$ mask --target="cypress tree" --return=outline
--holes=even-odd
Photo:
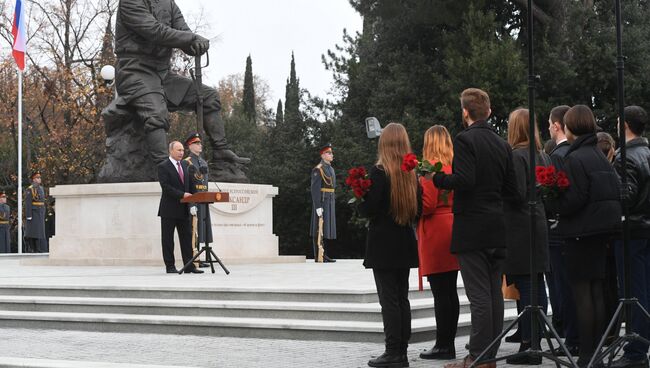
[[[290,124],[300,124],[302,119],[299,109],[300,99],[299,79],[296,77],[295,60],[293,52],[292,51],[290,74],[286,85],[285,100],[284,121]]]
[[[284,121],[283,110],[282,100],[280,99],[279,99],[276,111],[276,125],[281,125],[283,122]]]
[[[250,54],[246,60],[246,66],[244,78],[243,94],[243,98],[242,102],[244,115],[249,121],[255,123],[256,119],[256,110],[255,97],[253,76],[252,67],[252,62]]]

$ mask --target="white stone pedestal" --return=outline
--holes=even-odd
[[[56,234],[50,241],[49,260],[28,260],[29,264],[44,263],[51,265],[159,265],[163,268],[160,227],[160,220],[157,215],[161,191],[160,185],[156,182],[137,183],[62,185],[51,188],[50,193],[56,200]],[[279,256],[278,238],[273,232],[272,198],[278,194],[278,188],[268,185],[225,183],[210,183],[210,191],[219,190],[230,192],[230,202],[210,205],[215,254],[226,264],[298,262],[305,262],[305,256]],[[182,262],[177,238],[175,253],[178,267]]]

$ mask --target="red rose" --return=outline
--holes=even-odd
[[[354,178],[358,176],[358,170],[357,168],[353,168],[349,170],[348,173],[350,177]]]
[[[360,187],[365,190],[369,189],[371,185],[371,180],[367,179],[365,179],[360,181]]]
[[[541,175],[539,174],[544,173],[546,172],[546,168],[543,166],[536,166],[535,171],[536,175]]]
[[[366,169],[364,167],[360,167],[356,170],[358,170],[358,175],[361,177],[365,177],[367,174]]]
[[[349,186],[351,186],[354,179],[350,176],[348,176],[345,180],[345,184]]]
[[[363,197],[364,193],[363,189],[357,188],[353,190],[355,197],[359,198]]]
[[[403,161],[401,166],[401,170],[405,172],[409,172],[416,168],[418,164],[417,156],[416,155],[412,153],[408,153],[403,157]]]
[[[563,177],[558,178],[557,182],[557,186],[561,189],[565,189],[569,187],[570,183],[567,177],[565,176]]]
[[[546,168],[546,170],[547,174],[551,175],[555,175],[556,171],[556,168],[552,165],[551,165]]]

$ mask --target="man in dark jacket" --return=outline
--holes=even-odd
[[[650,150],[647,139],[642,136],[648,121],[648,116],[645,110],[638,106],[629,106],[624,109],[625,119],[625,134],[626,162],[623,163],[619,151],[616,156],[615,167],[619,176],[627,175],[627,187],[626,204],[629,209],[628,224],[630,231],[630,237],[628,243],[629,254],[631,297],[637,298],[642,306],[648,310],[650,306],[650,238]],[[613,363],[612,367],[620,368],[625,367],[648,367],[648,345],[638,341],[634,341],[624,346],[624,356]],[[650,339],[650,326],[644,315],[634,307],[632,313],[631,326],[633,331],[646,339]],[[622,241],[617,241],[615,245],[619,286],[619,292],[622,296],[624,272]]]
[[[549,222],[549,251],[551,271],[548,283],[553,311],[553,324],[560,323],[564,334],[566,347],[572,355],[578,355],[579,337],[577,323],[576,309],[566,270],[563,239],[559,237],[556,231],[557,221],[553,214],[547,214]],[[553,165],[559,170],[570,146],[565,133],[564,116],[570,107],[566,105],[561,105],[553,108],[549,116],[549,131],[551,139],[557,144],[550,154]],[[555,352],[559,355],[565,355],[561,349]]]
[[[182,199],[189,197],[193,191],[187,162],[183,160],[184,148],[180,142],[174,141],[169,144],[169,157],[158,165],[158,177],[162,192],[158,214],[161,219],[161,234],[163,258],[167,273],[176,273],[174,254],[174,230],[177,230],[184,265],[192,259],[190,214],[187,203],[181,203]],[[184,271],[190,273],[204,273],[193,266]]]
[[[116,87],[120,102],[133,110],[144,127],[150,153],[156,163],[163,162],[166,158],[166,133],[169,129],[168,111],[194,110],[198,96],[192,80],[171,72],[170,64],[173,48],[179,48],[188,55],[194,56],[206,53],[209,47],[209,40],[190,31],[179,9],[173,0],[120,0],[116,17],[115,52],[117,57],[116,78]],[[213,159],[240,163],[249,163],[250,159],[238,157],[235,153],[229,150],[225,137],[224,124],[220,116],[221,106],[217,90],[203,85],[200,91],[204,102],[204,129],[208,136],[213,149]]]
[[[491,113],[489,96],[483,90],[471,88],[463,91],[460,97],[465,130],[456,137],[454,144],[453,174],[436,173],[433,179],[435,186],[441,189],[454,190],[452,240],[451,251],[457,255],[466,292],[471,305],[471,332],[469,346],[469,354],[463,361],[446,365],[447,368],[465,368],[470,366],[484,349],[502,332],[504,307],[501,289],[502,280],[501,264],[505,255],[506,231],[503,207],[503,199],[504,193],[516,190],[511,148],[486,122]],[[486,358],[494,358],[498,349],[498,343]],[[497,366],[494,362],[490,364],[485,368]]]

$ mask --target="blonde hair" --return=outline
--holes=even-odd
[[[529,146],[529,113],[528,109],[522,108],[518,108],[510,113],[508,123],[508,143],[513,149],[527,147]],[[537,151],[541,151],[542,147],[537,123],[535,119],[535,147]]]
[[[415,171],[407,172],[403,172],[400,167],[404,156],[411,152],[411,148],[407,132],[403,125],[396,123],[390,123],[383,130],[378,143],[378,160],[377,164],[383,166],[390,183],[391,190],[390,197],[390,211],[396,223],[400,225],[406,225],[412,222],[417,217],[417,180]]]
[[[443,125],[434,125],[427,130],[424,136],[423,159],[428,160],[432,165],[439,161],[444,165],[451,165],[453,158],[453,144],[448,130]]]

